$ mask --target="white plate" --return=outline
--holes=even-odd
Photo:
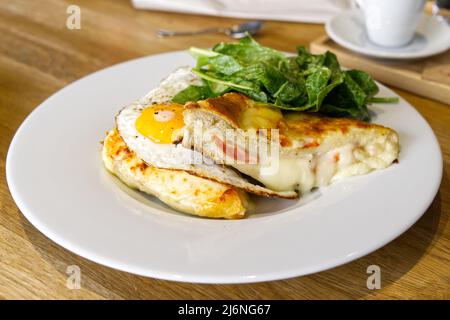
[[[426,57],[444,52],[450,48],[450,28],[445,21],[433,16],[423,14],[416,33],[413,39],[408,45],[398,48],[389,48],[378,46],[370,42],[367,36],[361,14],[356,11],[347,11],[332,18],[326,24],[326,30],[331,39],[340,45],[350,50],[366,55],[374,57],[392,59],[414,59]]]
[[[144,94],[178,66],[192,64],[194,60],[185,52],[174,52],[134,60],[99,71],[66,87],[41,104],[22,124],[11,143],[6,164],[8,185],[19,208],[35,227],[58,244],[84,257],[104,265],[137,274],[158,278],[181,281],[211,283],[240,283],[280,279],[313,273],[345,263],[367,254],[386,244],[409,228],[426,210],[438,190],[442,173],[442,158],[436,138],[427,123],[408,103],[401,99],[398,105],[376,105],[371,108],[376,114],[375,121],[396,129],[400,135],[402,148],[399,162],[384,170],[334,184],[311,195],[312,201],[261,199],[257,202],[259,214],[252,215],[247,219],[235,221],[203,219],[177,213],[154,199],[127,188],[103,169],[100,154],[100,143],[106,131],[114,126],[114,114],[123,106]],[[381,96],[396,96],[393,92],[381,85]]]

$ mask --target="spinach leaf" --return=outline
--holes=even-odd
[[[191,86],[180,92],[172,99],[176,102],[182,103],[218,96],[231,91],[241,92],[258,102],[266,103],[285,110],[297,111],[320,112],[330,116],[340,116],[368,120],[370,116],[367,107],[367,103],[386,102],[397,102],[397,98],[380,98],[375,96],[378,92],[378,87],[372,78],[365,72],[358,70],[342,71],[335,54],[328,51],[322,54],[311,54],[309,50],[303,46],[297,47],[297,56],[289,57],[274,49],[262,46],[251,37],[247,36],[238,42],[227,43],[223,42],[214,46],[212,50],[196,48],[191,48],[190,52],[197,60],[197,66],[192,71],[203,79],[204,86]]]
[[[260,81],[261,83],[264,87],[270,94],[274,95],[286,81],[285,77],[281,71],[275,67],[271,65],[266,65],[264,69],[264,74],[260,76]]]
[[[368,99],[374,96],[378,93],[379,89],[378,87],[372,78],[366,73],[362,71],[358,70],[350,70],[346,72],[359,86],[365,93]]]
[[[303,84],[286,81],[273,96],[276,98],[275,102],[277,102],[281,104],[287,104],[291,103],[295,101],[298,103],[298,100],[301,96],[306,95],[306,86]]]
[[[329,51],[327,51],[324,56],[324,60],[323,64],[327,67],[334,73],[340,73],[341,71],[341,69],[339,63],[338,63],[336,55]]]
[[[225,55],[216,55],[218,56],[211,57],[208,59],[208,63],[201,66],[201,68],[203,68],[207,67],[208,70],[212,70],[221,73],[225,75],[230,75],[242,69],[243,67],[232,57]]]
[[[310,69],[319,69],[323,66],[325,59],[325,54],[314,55],[309,52],[304,46],[300,46],[298,47],[297,48],[297,52],[298,56],[297,56],[296,60],[301,69],[305,72],[310,72]]]
[[[215,96],[219,96],[227,92],[231,89],[229,85],[221,83],[209,81],[208,80],[207,85],[211,91],[211,93]]]
[[[269,102],[268,95],[263,91],[256,90],[236,89],[236,91],[240,92],[246,95],[252,99],[259,102],[265,102],[263,103]]]
[[[247,66],[259,62],[263,62],[274,65],[274,66],[278,65],[283,61],[287,59],[284,54],[274,49],[262,46],[249,36],[240,40],[239,42],[235,43],[220,43],[216,45],[213,49],[214,52],[224,54],[230,56],[234,58],[242,65]]]
[[[238,84],[244,82],[242,81],[235,81],[224,78],[221,79],[219,75],[212,73],[205,72],[197,69],[193,69],[192,72],[196,74],[202,78],[204,80],[206,80],[210,82],[213,82],[236,89],[246,90],[250,90],[254,89],[253,84],[249,81],[246,86],[246,84]]]
[[[212,96],[212,93],[209,87],[205,85],[203,86],[196,86],[192,85],[177,93],[172,99],[172,101],[177,103],[184,104],[187,102],[192,101],[194,102],[200,100],[208,98]]]
[[[319,109],[323,99],[325,95],[324,95],[323,91],[327,91],[326,88],[329,81],[331,77],[331,70],[323,66],[322,68],[308,76],[306,80],[306,89],[308,96],[308,101],[311,111],[317,112]]]
[[[343,85],[348,92],[349,96],[355,104],[359,107],[365,104],[365,102],[367,98],[367,96],[365,92],[351,76],[348,72],[345,72],[344,84]]]
[[[329,104],[323,104],[321,111],[324,114],[328,116],[335,117],[348,117],[357,119],[365,121],[369,121],[370,117],[369,111],[365,105],[360,108],[349,108],[341,107]]]

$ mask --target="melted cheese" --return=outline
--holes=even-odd
[[[236,169],[250,176],[264,184],[266,186],[275,190],[298,190],[302,193],[306,193],[315,187],[321,187],[350,176],[362,175],[376,169],[386,168],[396,159],[397,155],[396,142],[388,139],[384,145],[378,143],[370,144],[365,148],[358,147],[352,142],[323,153],[310,154],[294,157],[280,156],[278,169],[270,174],[265,174],[262,165],[240,164],[232,164]]]
[[[245,130],[250,129],[267,129],[276,128],[280,120],[282,120],[283,116],[280,110],[263,105],[255,104],[252,108],[248,108],[243,110],[239,117],[238,121],[239,127]]]
[[[296,190],[300,185],[304,189],[311,189],[314,185],[315,178],[312,168],[312,161],[307,158],[280,158],[279,163],[278,170],[271,174],[265,174],[262,166],[253,164],[232,164],[237,170],[250,176],[264,184],[266,186],[278,191],[281,190]]]

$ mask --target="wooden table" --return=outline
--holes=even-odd
[[[428,120],[440,141],[444,158],[444,177],[437,197],[419,222],[397,239],[376,252],[346,265],[313,275],[281,281],[240,285],[208,285],[188,284],[157,280],[133,275],[96,264],[71,253],[49,240],[29,223],[19,211],[9,193],[5,178],[5,158],[9,144],[18,126],[33,109],[52,94],[69,83],[92,72],[125,60],[161,52],[184,49],[192,45],[206,47],[227,39],[220,35],[209,35],[172,39],[158,39],[153,35],[156,28],[191,29],[214,25],[227,26],[240,20],[133,10],[128,0],[15,0],[0,2],[0,180],[1,213],[0,218],[0,298],[47,298],[113,299],[154,298],[181,299],[190,298],[257,299],[262,298],[283,299],[326,298],[345,299],[416,298],[450,298],[450,226],[448,222],[450,211],[450,106],[417,96],[400,90],[395,90],[413,105]],[[258,39],[262,43],[280,50],[292,51],[297,44],[307,44],[324,32],[323,26],[278,22],[268,22],[264,31]],[[74,3],[81,7],[81,30],[67,30],[66,25],[66,7]],[[81,290],[71,290],[66,287],[67,276],[66,269],[68,265],[77,265],[82,269]],[[373,263],[381,267],[381,290],[368,290],[366,268]]]

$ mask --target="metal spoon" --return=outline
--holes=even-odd
[[[233,38],[238,39],[245,37],[247,33],[253,35],[257,33],[261,28],[264,22],[258,21],[251,21],[247,22],[227,28],[217,27],[213,28],[209,28],[193,31],[173,31],[160,29],[156,33],[158,37],[182,36],[195,35],[210,33],[224,33],[229,36]]]

